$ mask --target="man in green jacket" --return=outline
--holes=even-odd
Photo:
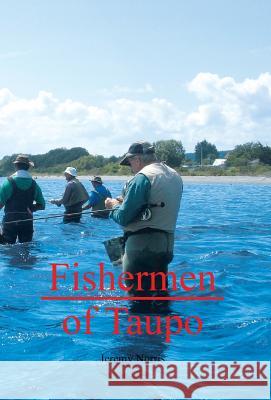
[[[183,187],[182,180],[178,173],[164,163],[157,160],[154,147],[149,142],[138,142],[132,144],[120,165],[130,165],[135,177],[128,182],[124,195],[122,204],[118,199],[106,199],[106,208],[114,208],[109,216],[123,228],[126,241],[123,262],[124,270],[133,274],[159,272],[167,273],[169,264],[173,257],[174,235]],[[151,284],[150,279],[146,276],[144,290],[146,295],[151,295],[150,288]],[[156,289],[161,290],[163,282],[158,277]],[[141,290],[138,295],[145,296]]]
[[[0,190],[0,208],[4,207],[3,230],[1,238],[2,243],[14,244],[18,238],[18,242],[31,242],[33,235],[33,212],[45,209],[45,201],[41,189],[34,179],[33,179],[28,171],[30,166],[34,166],[33,162],[29,160],[28,156],[24,155],[18,155],[13,163],[15,167],[16,172],[5,180]],[[14,222],[12,221],[20,221],[21,222]]]

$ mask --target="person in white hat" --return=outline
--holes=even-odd
[[[83,204],[87,202],[89,198],[87,191],[84,186],[77,178],[77,172],[76,168],[72,167],[67,167],[64,172],[65,177],[68,182],[63,195],[61,199],[54,199],[49,202],[58,206],[64,205],[65,209],[63,220],[64,223],[76,222],[80,222],[82,209]],[[73,214],[75,215],[68,215]]]

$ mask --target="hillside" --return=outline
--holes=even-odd
[[[38,173],[57,172],[61,172],[66,168],[67,164],[75,161],[82,157],[88,156],[89,154],[87,150],[83,148],[79,147],[69,149],[63,148],[54,149],[44,154],[34,155],[29,155],[30,159],[34,162],[35,166],[35,172]],[[13,162],[18,154],[14,154],[11,156],[7,156],[3,157],[0,161],[0,175],[3,176],[10,175],[14,170]]]

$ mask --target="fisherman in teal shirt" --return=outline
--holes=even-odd
[[[117,206],[114,212],[112,212],[110,216],[115,222],[124,227],[131,221],[135,219],[146,207],[148,203],[151,187],[150,181],[144,174],[139,174],[129,181],[125,186],[123,193],[123,197],[118,199],[118,203],[114,204]]]
[[[114,209],[110,212],[110,217],[124,229],[125,249],[123,260],[123,268],[125,272],[131,272],[134,276],[138,273],[155,273],[160,272],[167,273],[169,264],[173,257],[174,236],[183,188],[182,180],[178,173],[164,163],[157,160],[154,146],[147,142],[138,142],[132,144],[120,164],[125,165],[130,165],[135,176],[128,183],[124,193],[123,200],[117,199],[106,199],[106,208]],[[151,281],[147,277],[143,289],[138,295],[145,296],[151,295],[150,289]],[[162,282],[158,276],[156,289],[161,290]],[[135,279],[133,292],[137,291]]]
[[[1,243],[15,244],[17,237],[19,242],[31,242],[33,235],[33,212],[45,209],[45,201],[41,190],[39,186],[31,176],[28,170],[30,166],[34,166],[33,162],[29,160],[28,156],[22,155],[18,155],[14,162],[16,172],[5,180],[0,190],[0,209],[4,207],[3,230],[1,237]],[[20,220],[20,222],[11,222]]]

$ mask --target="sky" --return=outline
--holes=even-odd
[[[266,145],[271,145],[271,2],[267,0],[101,0],[0,0],[0,157],[17,153],[40,154],[57,147],[85,147],[91,154],[120,155],[126,152],[131,143],[138,140],[156,141],[170,139],[181,140],[187,152],[193,151],[197,142],[205,139],[216,145],[219,150],[228,150],[239,144],[257,140]]]

